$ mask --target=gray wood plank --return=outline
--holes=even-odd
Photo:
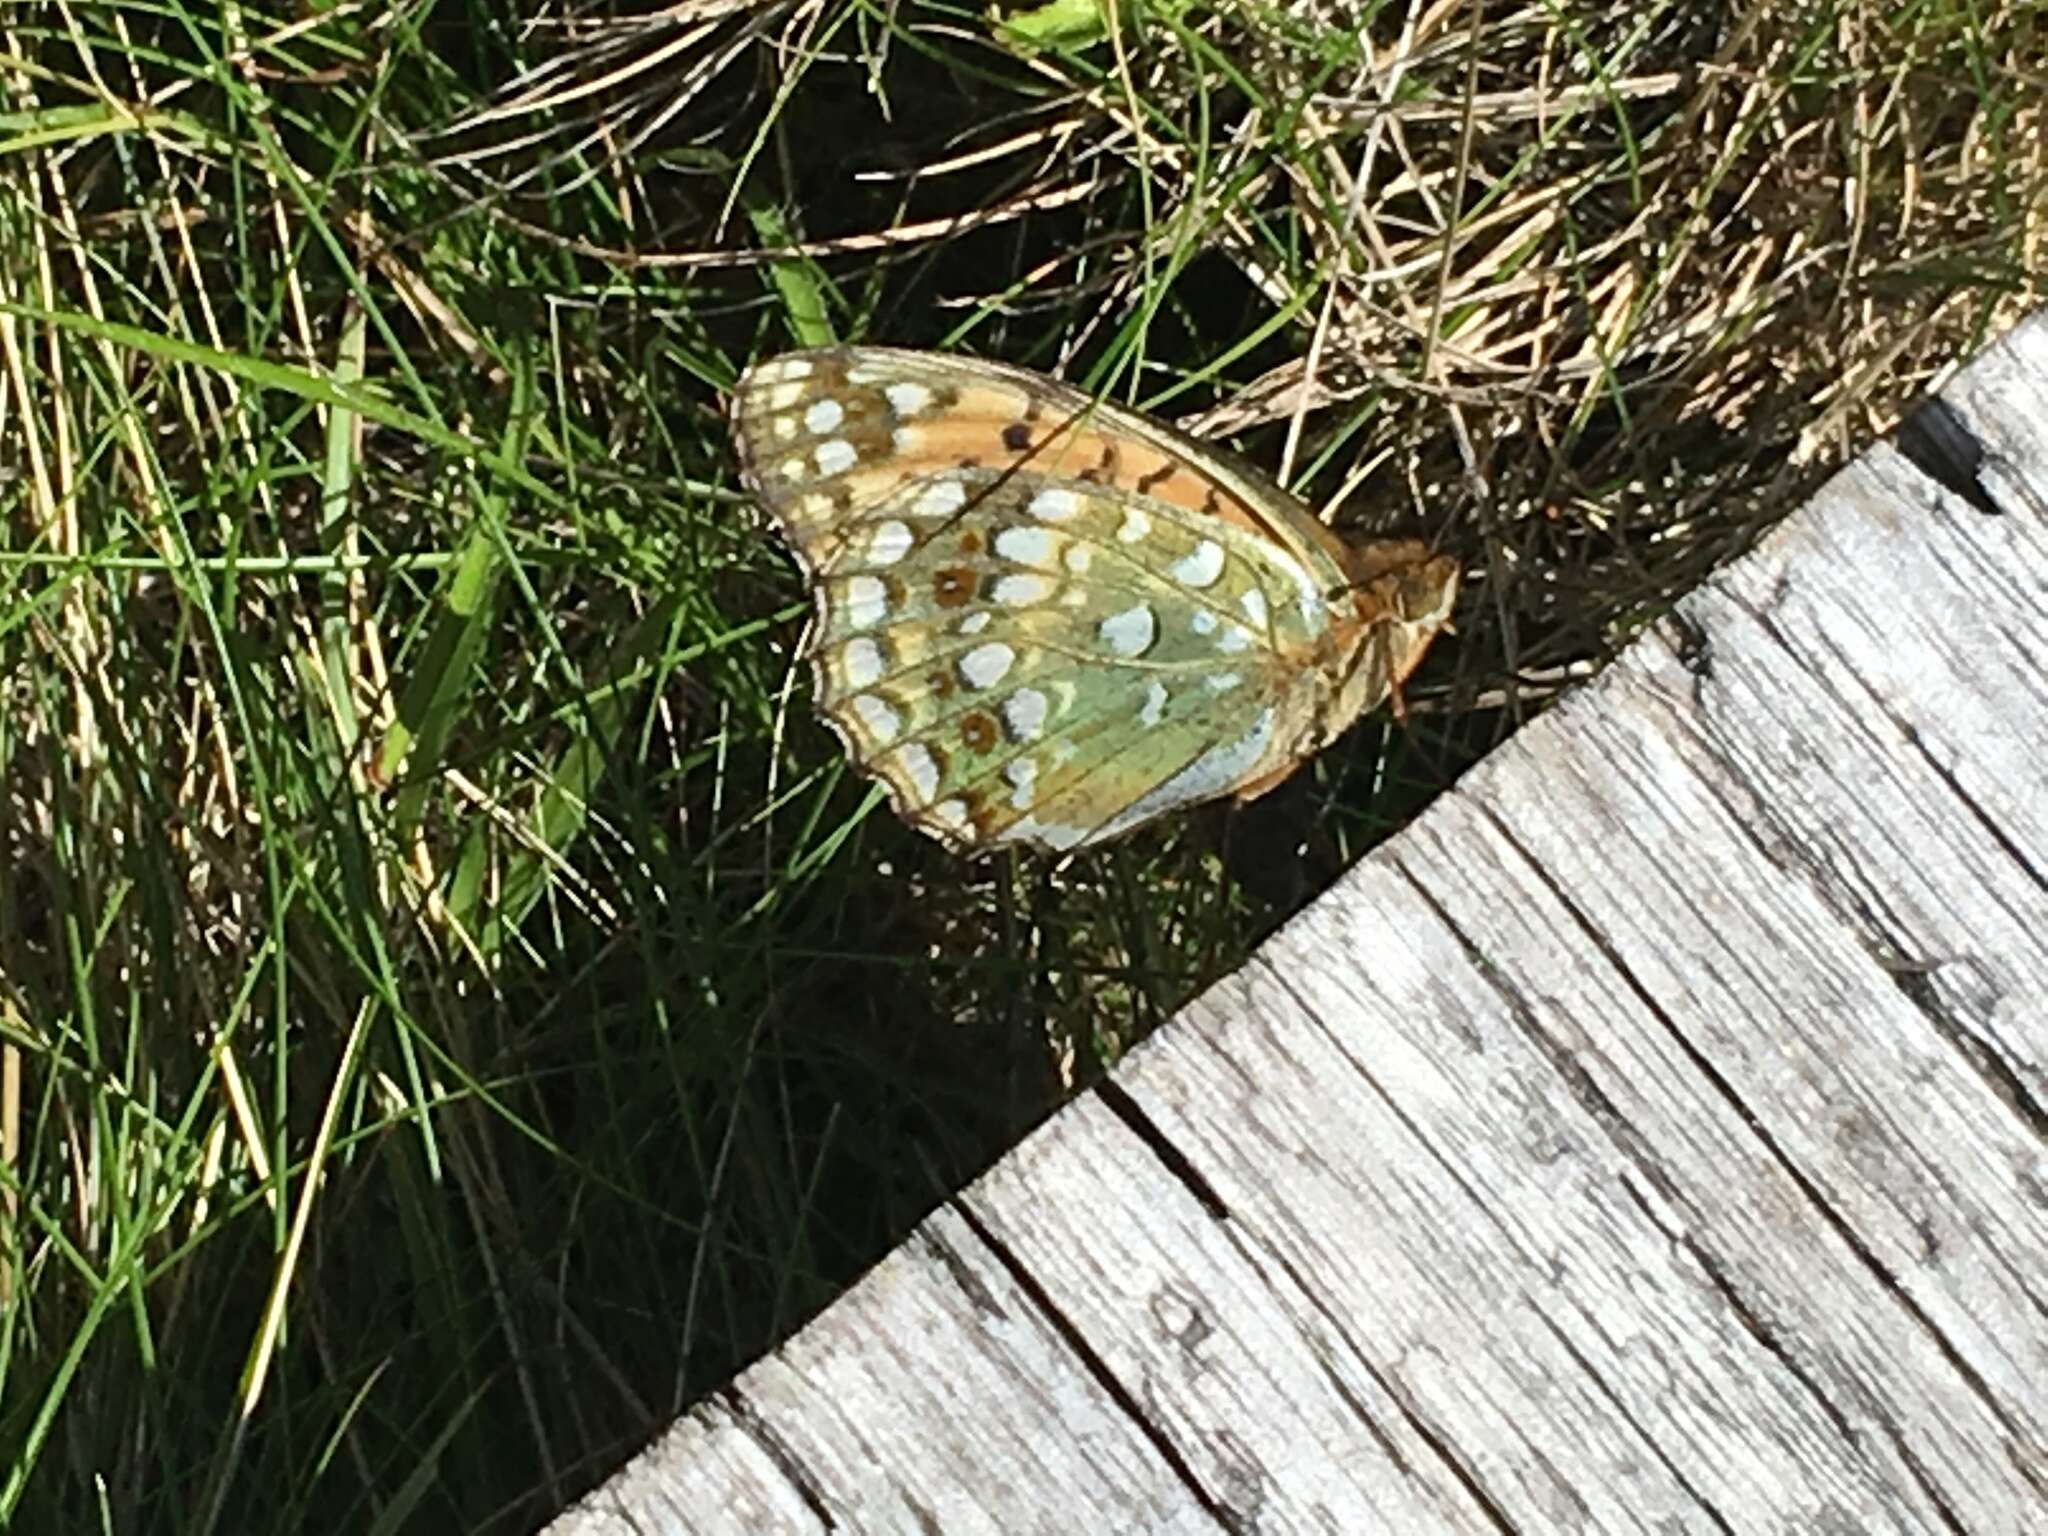
[[[1948,497],[1927,510],[1930,521],[1955,523],[1954,536],[1927,543],[1910,566],[1899,549],[1886,564],[1888,589],[1855,595],[1864,615],[1817,612],[1804,589],[1765,587],[1763,571],[1739,567],[1684,606],[1694,632],[1732,663],[1691,688],[1690,719],[1675,740],[1693,738],[1726,766],[1735,814],[1772,857],[1788,861],[1838,915],[1865,935],[1907,997],[1967,1048],[1984,1050],[2037,1103],[2048,1097],[2048,1060],[2027,978],[2041,976],[2048,947],[2042,867],[2023,850],[2048,846],[2048,766],[2038,747],[2048,740],[2048,707],[2040,681],[2048,672],[2048,525],[2012,518],[1986,519]],[[1888,613],[1942,610],[1956,610],[1954,661],[1932,685],[1932,709],[1850,664],[1832,671],[1822,663],[1845,652],[1835,632],[1851,623],[1889,652]],[[1969,577],[1943,579],[1957,552],[2035,587],[2010,604],[1993,631],[1968,607]],[[1879,450],[1829,491],[1900,497],[1924,489],[1889,451]],[[1680,690],[1654,647],[1644,649],[1644,675],[1667,694]],[[1800,664],[1791,670],[1775,665],[1780,649]],[[1826,529],[1801,527],[1799,537],[1825,538]],[[1911,642],[1925,655],[1930,635]]]
[[[706,1533],[734,1532],[821,1533],[832,1529],[806,1498],[806,1490],[726,1405],[715,1401],[697,1406],[643,1453],[548,1528],[552,1536],[644,1536],[655,1531]]]
[[[1359,1355],[1324,1286],[1298,1272],[1298,1256],[1255,1238],[1236,1219],[1221,1219],[1098,1098],[1065,1113],[1059,1135],[1035,1137],[970,1191],[965,1201],[994,1242],[1031,1272],[1048,1299],[1164,1436],[1171,1439],[1226,1522],[1257,1530],[1491,1532],[1498,1529],[1420,1424],[1410,1419],[1371,1360]],[[1077,1233],[1071,1192],[1088,1187],[1084,1232]],[[1231,1104],[1218,1098],[1207,1107],[1228,1123]],[[1106,1181],[1090,1170],[1115,1170]]]
[[[1944,393],[1950,428],[1973,459],[1947,489],[1889,448],[1869,453],[1753,553],[1691,595],[1599,679],[1527,729],[1127,1062],[1110,1091],[1069,1106],[829,1311],[552,1528],[563,1536],[680,1530],[1445,1532],[2040,1533],[2048,1524],[2048,326],[2037,319],[1963,372]]]
[[[1086,1529],[1211,1533],[1219,1528],[1188,1484],[1076,1353],[1041,1307],[956,1213],[941,1210],[831,1309],[630,1465],[624,1474],[548,1528],[553,1536],[835,1530],[1049,1534]]]
[[[1709,1272],[1677,1241],[1683,1223],[1611,1150],[1601,1128],[1555,1081],[1557,1073],[1448,929],[1422,931],[1412,890],[1384,871],[1385,886],[1358,905],[1360,928],[1294,929],[1282,958],[1292,986],[1251,975],[1206,996],[1169,1049],[1149,1053],[1130,1075],[1133,1098],[1218,1195],[1240,1240],[1308,1296],[1300,1311],[1329,1327],[1332,1351],[1396,1405],[1390,1419],[1423,1434],[1508,1529],[1533,1531],[1784,1530],[1924,1531],[1941,1526],[1899,1508],[1778,1362],[1722,1323]],[[1445,1528],[1383,1520],[1357,1502],[1335,1508],[1327,1529],[1394,1532]],[[1360,946],[1377,962],[1392,933],[1413,964],[1388,964],[1382,983],[1355,985]],[[1233,1512],[1262,1530],[1313,1529],[1242,1504]],[[1204,1273],[1174,1274],[1176,1289],[1203,1295]],[[1282,1448],[1299,1433],[1283,1421],[1265,1439]],[[1147,1342],[1128,1319],[1119,1334],[1134,1350]]]

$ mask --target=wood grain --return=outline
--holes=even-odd
[[[1908,456],[1875,448],[1750,554],[1686,599],[1601,676],[1514,739],[1126,1062],[1110,1087],[1065,1109],[826,1313],[550,1528],[559,1536],[666,1531],[1009,1531],[2011,1533],[2048,1529],[2048,325],[2037,318],[1957,376]]]

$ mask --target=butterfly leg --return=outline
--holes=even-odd
[[[1397,677],[1390,682],[1386,696],[1389,712],[1396,723],[1404,727],[1408,724],[1408,711],[1402,687],[1402,680]]]

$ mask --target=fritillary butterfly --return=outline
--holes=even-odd
[[[1247,800],[1271,788],[1373,706],[1392,697],[1450,618],[1459,567],[1413,539],[1344,543],[1279,485],[1164,425],[1023,369],[946,355],[867,346],[785,353],[750,368],[735,387],[732,422],[745,484],[778,525],[810,581],[817,605],[811,652],[818,706],[860,769],[878,778],[905,819],[958,851],[1021,843],[1059,852],[1113,838],[1177,808],[1230,793]]]

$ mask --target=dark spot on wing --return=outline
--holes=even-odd
[[[1002,434],[1002,441],[1005,448],[1013,452],[1022,453],[1030,447],[1032,440],[1029,426],[1024,422],[1015,422],[1004,427]]]
[[[976,587],[976,576],[972,570],[958,566],[939,569],[933,577],[933,597],[938,606],[949,608],[962,606],[972,598]]]
[[[993,749],[999,737],[998,725],[991,716],[983,712],[975,711],[965,715],[960,724],[960,738],[970,751],[978,755],[987,753]]]

